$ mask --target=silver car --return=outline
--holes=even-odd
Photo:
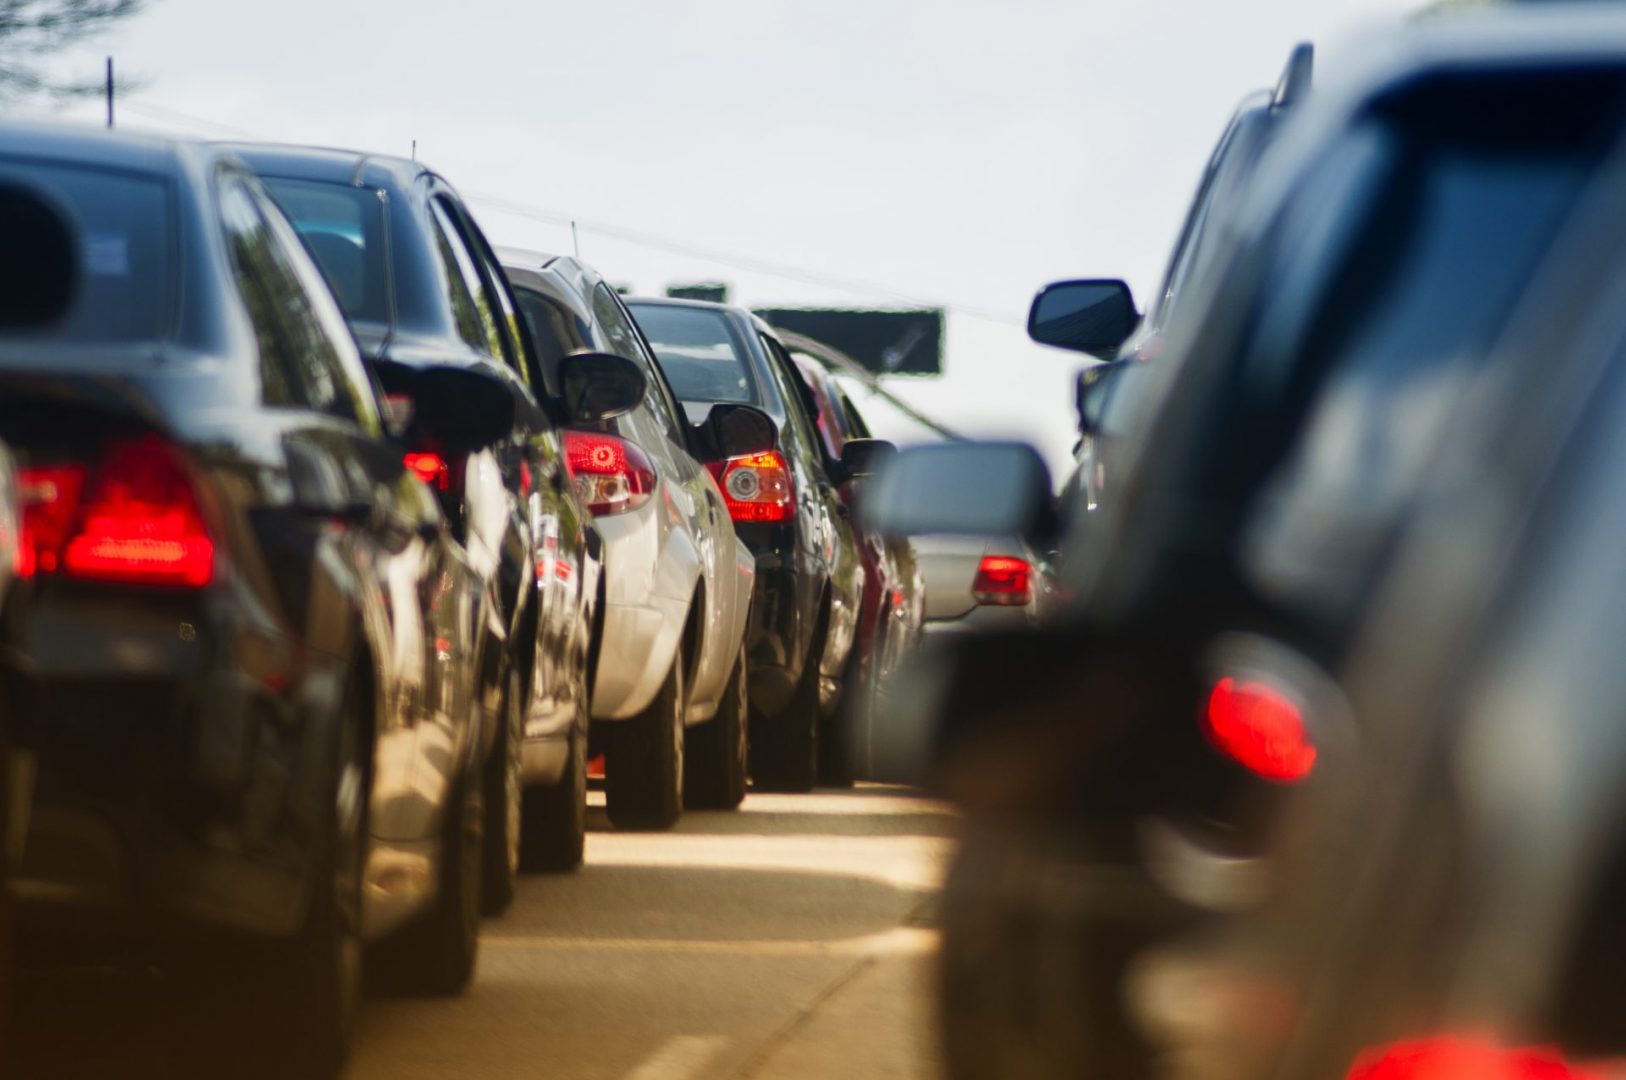
[[[638,329],[614,292],[593,269],[572,258],[511,251],[502,253],[506,271],[539,352],[544,380],[557,381],[562,357],[587,352],[612,353],[634,361],[648,381],[642,406],[601,424],[563,431],[569,471],[603,538],[604,590],[591,704],[591,744],[606,753],[607,808],[612,822],[622,827],[666,828],[675,822],[684,806],[731,809],[744,799],[747,777],[747,679],[743,640],[755,576],[755,559],[738,539],[717,484],[696,454],[725,437],[722,414],[698,427],[690,425]],[[572,388],[550,384],[548,390],[568,396]]]
[[[926,636],[951,632],[1031,625],[1050,605],[1055,590],[1043,559],[1022,541],[1010,538],[971,538],[959,536],[926,535],[911,538],[925,587],[925,618],[921,629]]]

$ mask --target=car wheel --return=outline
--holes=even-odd
[[[520,856],[522,870],[529,872],[563,872],[575,869],[582,864],[585,844],[587,784],[586,776],[587,700],[584,692],[577,695],[575,724],[572,731],[565,774],[553,785],[532,788],[524,793]]]
[[[463,992],[472,981],[478,954],[483,859],[484,787],[475,768],[467,768],[451,790],[444,820],[438,894],[428,915],[382,944],[377,958],[382,984],[390,990],[447,997]]]
[[[782,792],[807,792],[813,790],[818,774],[821,709],[819,699],[819,658],[822,654],[824,637],[821,631],[810,646],[801,677],[786,708],[778,717],[753,717],[751,728],[751,777],[756,790]]]
[[[685,806],[695,808],[730,810],[739,806],[745,798],[748,770],[748,702],[746,649],[743,642],[729,680],[728,689],[713,718],[690,731],[687,736],[691,743],[686,752]]]
[[[326,835],[303,928],[294,941],[270,945],[216,948],[191,954],[183,960],[196,988],[224,1006],[241,1052],[264,1064],[270,1074],[304,1080],[328,1080],[341,1072],[353,1038],[361,1005],[364,953],[361,934],[362,882],[366,848],[367,766],[371,748],[362,746],[359,720],[353,707],[345,713],[332,784],[330,817],[320,826]],[[215,1048],[202,1038],[197,1051],[208,1056]]]
[[[610,821],[618,828],[664,829],[672,826],[680,816],[683,804],[685,729],[685,700],[682,655],[676,657],[660,690],[648,708],[634,718],[615,724],[606,763],[606,804]]]
[[[501,722],[485,771],[485,823],[482,902],[484,914],[499,915],[513,903],[521,858],[522,833],[524,708],[523,681],[519,672],[514,669],[507,678],[500,713]]]
[[[869,689],[868,672],[874,666],[859,656],[859,646],[856,640],[843,674],[840,693],[833,708],[820,716],[820,728],[817,745],[818,761],[818,783],[824,787],[853,788],[855,781],[852,759],[852,734],[869,704]]]

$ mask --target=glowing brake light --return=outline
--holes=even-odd
[[[448,463],[440,454],[433,452],[411,452],[404,455],[404,465],[427,485],[441,491],[448,491],[450,487],[450,472]]]
[[[110,444],[94,472],[79,464],[30,467],[18,471],[24,519],[24,552],[21,571],[26,576],[59,572],[73,578],[128,583],[188,587],[208,586],[215,574],[215,547],[191,473],[177,449],[155,435]]]
[[[1346,1080],[1601,1080],[1602,1073],[1569,1064],[1555,1047],[1507,1049],[1487,1040],[1448,1036],[1402,1042],[1362,1053],[1348,1073]]]
[[[778,450],[768,450],[758,453],[729,458],[721,462],[711,462],[707,465],[722,492],[729,515],[737,523],[782,523],[791,520],[795,515],[794,485],[788,462]]]
[[[656,475],[652,465],[642,450],[630,441],[608,434],[567,430],[564,434],[566,465],[582,501],[595,516],[606,516],[633,510],[648,501],[656,485]]]
[[[1034,597],[1031,565],[1024,559],[1011,556],[985,555],[980,561],[972,587],[973,596],[979,604],[998,606],[1024,606],[1031,603]]]
[[[1241,682],[1228,676],[1219,680],[1210,693],[1204,718],[1204,729],[1211,742],[1222,752],[1264,779],[1281,782],[1300,781],[1311,773],[1317,756],[1298,705],[1284,694],[1261,682]]]

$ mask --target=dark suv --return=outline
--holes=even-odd
[[[833,722],[843,682],[848,677],[861,603],[863,572],[858,545],[837,487],[852,475],[868,469],[876,442],[853,439],[841,462],[827,463],[817,434],[813,398],[771,327],[745,309],[701,302],[634,298],[627,303],[652,346],[665,375],[694,423],[701,422],[716,404],[749,404],[767,413],[779,428],[779,449],[710,463],[737,531],[756,557],[757,583],[748,637],[752,779],[759,788],[806,791],[817,783],[821,728]]]
[[[1410,30],[1339,94],[1325,93],[1279,143],[1237,238],[1218,253],[1167,330],[1167,349],[1149,374],[1117,496],[1065,537],[1066,571],[1080,598],[1069,619],[1035,635],[965,643],[943,708],[945,777],[978,812],[944,906],[948,1031],[964,1076],[997,1074],[1004,1053],[1043,1054],[1057,1074],[1144,1075],[1150,1067],[1138,1028],[1125,1015],[1135,963],[1174,928],[1250,906],[1269,890],[1268,850],[1289,791],[1334,780],[1357,759],[1362,736],[1324,674],[1342,665],[1406,510],[1431,497],[1425,474],[1469,390],[1507,362],[1500,346],[1532,278],[1626,132],[1626,56],[1599,27],[1619,31],[1619,18],[1532,11]],[[884,491],[913,528],[1023,528],[1016,495],[1043,491],[1042,466],[1018,450],[956,446],[901,462]],[[1056,939],[1091,943],[1072,966],[1053,964]],[[1058,900],[1034,885],[1066,878],[1086,885]],[[1025,527],[1044,527],[1049,508],[1033,497]],[[1030,1001],[1054,1003],[1053,1024],[1021,1010]],[[1057,980],[1023,995],[996,988],[1054,976]],[[1108,904],[1086,884],[1111,883]]]

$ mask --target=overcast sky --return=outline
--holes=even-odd
[[[581,253],[613,279],[653,293],[674,281],[726,280],[745,304],[944,305],[951,311],[944,378],[900,381],[900,392],[949,423],[984,434],[1026,434],[1061,467],[1071,441],[1071,356],[1029,344],[1020,328],[1033,290],[1048,280],[1075,275],[1126,276],[1140,295],[1153,286],[1203,162],[1238,98],[1275,80],[1293,41],[1317,40],[1325,70],[1360,37],[1391,24],[1418,0],[650,0],[579,2],[379,0],[151,0],[148,10],[63,64],[94,76],[104,52],[145,85],[121,103],[124,126],[335,145],[404,154],[412,148],[465,192],[494,242],[568,252],[571,233],[556,218],[579,218]],[[795,268],[824,285],[765,272],[762,264]],[[491,198],[532,208],[535,218],[495,210]],[[636,233],[662,247],[605,234],[603,225]],[[99,104],[69,107],[70,117],[98,117]]]

